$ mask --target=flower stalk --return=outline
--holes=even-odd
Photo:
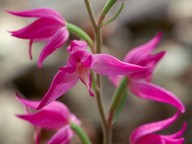
[[[110,144],[111,142],[111,133],[109,128],[108,125],[105,114],[103,103],[101,89],[101,78],[99,74],[97,74],[96,77],[96,87],[95,92],[97,103],[98,108],[100,116],[102,121],[103,137],[103,144]],[[100,23],[97,24],[91,7],[89,0],[84,0],[88,13],[90,19],[93,27],[95,39],[96,51],[97,55],[99,53],[101,53],[102,39],[102,33],[100,25]]]
[[[89,138],[84,131],[80,126],[74,123],[71,123],[70,125],[74,132],[78,135],[81,140],[83,144],[92,144]]]

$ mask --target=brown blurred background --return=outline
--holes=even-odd
[[[186,140],[185,144],[192,144],[192,66],[191,62],[192,58],[192,0],[125,0],[125,6],[123,11],[117,20],[104,28],[104,43],[103,52],[111,54],[121,59],[132,48],[147,41],[151,38],[159,31],[163,31],[163,37],[161,42],[156,51],[166,50],[167,54],[158,66],[154,74],[153,82],[169,90],[177,95],[186,106],[186,113],[172,126],[163,132],[166,133],[171,133],[180,129],[183,121],[187,121],[188,126],[184,136]],[[91,36],[91,25],[84,5],[83,0],[16,0],[1,0],[0,3],[0,106],[1,110],[0,119],[0,144],[33,144],[33,127],[26,122],[16,118],[15,114],[24,113],[24,108],[15,100],[14,93],[19,92],[29,99],[40,99],[49,87],[51,81],[59,66],[64,65],[67,56],[64,48],[56,51],[53,55],[46,59],[43,68],[38,69],[36,62],[39,54],[44,44],[38,43],[33,45],[33,53],[34,59],[30,62],[28,54],[28,41],[18,39],[11,37],[7,31],[18,29],[30,23],[32,20],[16,17],[8,14],[3,10],[19,10],[30,9],[40,7],[48,7],[56,9],[63,15],[66,20],[79,26],[87,31]],[[126,103],[119,121],[113,128],[113,138],[114,144],[128,144],[130,132],[136,127],[141,124],[164,119],[172,115],[176,111],[171,106],[154,102],[139,99],[131,94],[127,98]],[[75,113],[82,121],[82,125],[91,138],[94,144],[101,144],[102,137],[99,118],[94,97],[90,97],[85,87],[79,82],[75,87],[66,94],[60,100],[70,107],[71,112]],[[103,88],[105,105],[107,109],[115,87],[103,76]],[[91,0],[95,13],[98,14],[103,5],[106,0]],[[46,143],[47,138],[52,134],[43,130],[42,137],[42,143]],[[120,5],[119,2],[112,10],[109,15],[113,15]],[[73,144],[79,143],[78,137],[74,137]],[[71,35],[71,39],[76,38]]]

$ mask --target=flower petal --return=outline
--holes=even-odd
[[[142,62],[146,64],[141,64],[140,62],[141,66],[146,66],[146,70],[145,71],[141,71],[131,74],[130,78],[135,79],[144,79],[148,81],[151,81],[152,75],[153,72],[155,68],[158,63],[163,57],[165,55],[165,51],[161,51],[163,52],[160,52],[156,54],[151,55],[144,61]]]
[[[83,51],[81,50],[86,51],[88,48],[88,46],[86,42],[81,40],[74,40],[70,42],[70,45],[67,49],[68,52],[72,54],[73,53],[77,51]]]
[[[51,37],[53,35],[62,27],[64,26],[56,21],[51,20],[49,19],[41,18],[37,20],[27,26],[16,31],[14,31],[10,32],[12,36],[19,38],[26,39],[31,39],[29,40],[38,39],[47,39]]]
[[[17,92],[16,95],[16,99],[22,104],[28,108],[35,109],[40,103],[40,101],[35,101],[29,100],[22,98]]]
[[[120,75],[128,75],[133,73],[136,72],[145,70],[145,68],[140,66],[123,62],[112,56],[107,54],[96,54],[92,56],[95,61],[95,64],[93,65],[91,69],[97,73],[104,75],[113,75],[111,76]]]
[[[86,67],[82,66],[80,66],[77,68],[77,72],[75,72],[79,75],[78,76],[80,79],[84,84],[87,88],[89,92],[90,96],[94,96],[94,95],[91,89],[92,87],[92,78],[90,73],[90,69]]]
[[[166,138],[160,135],[156,134],[150,134],[146,136],[145,136],[138,141],[138,142],[132,144],[183,144],[184,142],[184,138],[173,139],[171,138]]]
[[[41,53],[38,60],[38,66],[41,67],[43,62],[45,58],[56,50],[56,49],[60,47],[65,43],[69,36],[69,33],[66,27],[63,27],[59,29],[51,38],[41,52]]]
[[[145,144],[143,143],[139,143],[138,141],[142,139],[144,137],[153,133],[164,129],[171,125],[172,123],[176,121],[180,113],[178,111],[176,114],[169,118],[158,122],[156,122],[145,124],[141,126],[140,126],[134,130],[131,134],[130,139],[130,143],[133,144]],[[162,144],[161,142],[160,144]]]
[[[27,121],[31,123],[32,125],[44,128],[51,129],[57,129],[62,127],[68,124],[68,120],[65,119],[62,114],[61,114],[56,111],[56,112],[54,111],[42,110],[40,111],[35,113],[29,114],[17,115],[18,117]]]
[[[11,11],[7,10],[6,12],[7,12],[14,15],[22,17],[31,17],[44,18],[53,19],[61,23],[64,23],[64,20],[62,16],[56,11],[52,9],[46,8],[37,8],[35,9],[30,10],[16,11]]]
[[[71,139],[73,135],[73,133],[70,127],[71,126],[66,126],[62,128],[49,140],[48,144],[70,144]]]
[[[78,78],[76,74],[74,73],[68,73],[61,70],[59,70],[59,71],[55,76],[53,80],[49,89],[42,99],[40,105],[36,108],[39,109],[40,109],[51,102],[55,100],[65,93],[70,89],[71,89],[71,87],[75,85],[75,84],[78,80]]]
[[[135,48],[131,51],[125,56],[124,61],[130,63],[134,64],[138,64],[146,59],[152,52],[156,47],[157,45],[160,41],[162,34],[160,31],[159,33],[157,33],[155,37],[148,42],[143,45],[139,46]]]
[[[171,135],[165,136],[163,137],[173,138],[177,138],[181,137],[186,129],[187,125],[185,121],[182,126],[181,130]]]
[[[124,76],[108,76],[108,78],[112,83],[114,86],[118,87],[118,86],[120,83],[123,77]]]
[[[140,81],[131,81],[130,88],[131,92],[132,92],[137,96],[141,98],[155,100],[153,101],[162,102],[168,104],[169,104],[175,107],[180,111],[183,113],[185,112],[185,108],[181,101],[172,93],[158,86],[148,82]]]

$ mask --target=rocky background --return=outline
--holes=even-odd
[[[163,31],[163,37],[161,42],[156,51],[166,50],[167,54],[158,66],[154,74],[153,82],[175,93],[182,101],[185,104],[187,111],[177,122],[163,133],[170,133],[179,130],[183,121],[187,121],[188,126],[184,136],[186,140],[184,144],[191,144],[192,140],[192,44],[192,1],[190,0],[132,0],[125,0],[125,6],[123,12],[117,20],[104,28],[104,45],[103,52],[112,54],[118,58],[122,59],[127,51],[134,47],[147,41],[151,38],[159,31]],[[15,91],[19,92],[29,99],[40,99],[47,90],[54,75],[59,67],[65,64],[66,57],[66,53],[64,49],[60,49],[47,59],[42,69],[38,69],[36,63],[38,55],[43,45],[42,43],[33,44],[33,52],[34,58],[31,62],[28,55],[28,41],[21,40],[11,37],[8,31],[18,29],[28,24],[32,20],[19,18],[5,13],[5,9],[12,10],[17,10],[30,9],[40,7],[48,7],[56,9],[63,15],[66,20],[79,26],[87,31],[92,36],[91,27],[86,11],[83,0],[17,0],[1,0],[0,3],[0,107],[1,111],[0,118],[0,144],[33,144],[33,127],[26,122],[16,118],[15,114],[23,113],[24,109],[16,100],[14,96]],[[176,111],[170,106],[149,101],[142,100],[130,94],[127,99],[126,103],[119,121],[113,128],[113,138],[114,144],[128,144],[129,135],[132,130],[139,125],[144,123],[161,120],[170,116]],[[96,107],[95,98],[90,97],[82,84],[78,84],[60,99],[62,101],[69,106],[71,111],[77,115],[81,120],[84,128],[92,139],[94,144],[100,144],[102,138],[98,112]],[[106,77],[103,77],[103,83],[104,100],[107,108],[114,90],[112,84],[108,81]],[[96,14],[100,11],[105,0],[91,0]],[[42,143],[46,143],[47,138],[52,134],[43,130],[42,137]],[[109,15],[119,7],[118,3],[113,9]],[[79,140],[75,137],[72,143],[76,144]]]

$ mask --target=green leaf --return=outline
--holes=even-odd
[[[121,6],[115,15],[111,18],[108,20],[104,22],[102,22],[100,26],[103,26],[108,24],[114,21],[120,14],[123,9],[124,5],[124,4],[123,2]]]
[[[92,40],[86,32],[77,26],[73,24],[69,23],[67,23],[67,27],[69,31],[70,32],[82,39],[86,41],[91,48],[93,48],[93,41]]]
[[[127,77],[126,77],[122,79],[121,83],[120,83],[118,88],[116,89],[112,98],[112,100],[109,111],[109,115],[108,120],[109,124],[112,124],[112,122],[115,122],[118,118],[123,106],[125,99],[126,99],[128,79]]]
[[[108,0],[105,4],[103,8],[100,16],[100,20],[98,21],[102,22],[106,15],[114,4],[116,4],[114,3],[118,1],[116,0]]]
[[[74,123],[71,123],[70,125],[74,132],[78,135],[81,140],[83,144],[92,144],[89,138],[82,128],[78,125]]]
[[[119,120],[121,112],[122,112],[123,107],[125,104],[125,103],[127,96],[127,89],[122,95],[121,99],[118,106],[117,107],[114,114],[112,124],[113,122],[113,124]]]

